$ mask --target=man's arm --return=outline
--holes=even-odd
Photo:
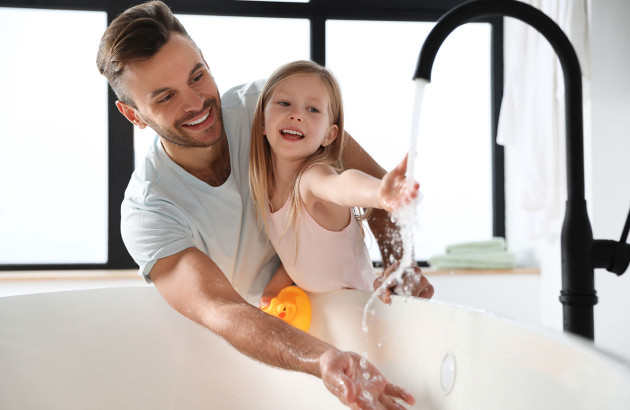
[[[290,326],[279,319],[267,314],[246,302],[235,290],[216,264],[206,255],[196,248],[188,248],[180,253],[160,259],[151,270],[151,279],[160,293],[171,306],[188,318],[220,335],[241,352],[255,359],[276,367],[304,372],[320,377],[319,357],[328,350],[336,349],[330,345]]]
[[[402,240],[400,234],[400,230],[392,220],[390,215],[387,211],[380,209],[373,209],[371,215],[368,220],[368,224],[378,244],[382,259],[384,269],[402,258]],[[342,159],[345,169],[357,169],[375,177],[380,179],[386,174],[386,170],[381,167],[348,133]]]
[[[238,350],[252,358],[276,367],[308,373],[321,378],[325,385],[342,403],[359,408],[373,408],[381,403],[386,409],[402,408],[395,400],[400,400],[413,405],[414,399],[408,392],[392,384],[370,363],[364,368],[360,366],[361,357],[355,353],[342,351],[302,331],[297,329],[249,304],[238,294],[218,267],[207,255],[195,248],[189,248],[174,255],[160,259],[153,267],[150,276],[157,289],[169,304],[183,315],[223,337]],[[371,398],[367,403],[366,396]]]

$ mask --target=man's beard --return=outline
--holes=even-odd
[[[169,142],[183,147],[196,148],[203,148],[211,146],[220,140],[224,132],[221,109],[215,98],[205,100],[203,107],[199,112],[189,115],[182,119],[176,121],[174,126],[168,127],[164,127],[159,125],[152,120],[142,118],[142,120],[160,136]],[[216,136],[209,141],[201,141],[188,135],[186,129],[181,127],[190,121],[194,118],[207,111],[212,106],[214,118],[214,122],[211,127],[203,131],[204,136],[211,132]]]

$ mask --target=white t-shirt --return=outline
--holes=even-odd
[[[157,137],[142,166],[133,173],[121,207],[121,230],[124,243],[146,280],[150,282],[149,273],[158,259],[172,255],[194,246],[208,255],[218,266],[242,297],[254,303],[279,265],[279,261],[272,246],[258,227],[251,198],[248,179],[248,163],[251,135],[251,125],[257,99],[264,82],[258,81],[231,89],[222,96],[222,114],[229,145],[231,164],[231,173],[227,181],[221,186],[213,187],[191,175],[170,159]]]

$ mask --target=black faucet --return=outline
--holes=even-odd
[[[427,37],[421,50],[414,78],[430,81],[431,71],[438,49],[449,34],[462,24],[487,16],[498,15],[519,19],[536,29],[548,40],[558,57],[562,67],[565,85],[567,192],[566,207],[561,236],[562,285],[560,300],[563,305],[563,327],[565,331],[594,340],[593,306],[598,302],[594,285],[594,268],[604,268],[619,275],[623,274],[630,263],[630,245],[626,243],[630,224],[629,214],[619,242],[608,240],[594,240],[588,215],[584,191],[584,165],[582,95],[581,69],[577,55],[569,40],[559,26],[541,11],[525,3],[513,0],[474,0],[453,8],[438,21]]]

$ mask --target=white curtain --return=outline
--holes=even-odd
[[[522,209],[531,216],[530,234],[535,238],[559,233],[566,196],[566,177],[564,107],[564,81],[561,68],[552,48],[545,38],[536,30],[519,20],[506,18],[504,22],[504,41],[505,75],[504,93],[499,120],[497,142],[517,154],[509,156],[511,160],[518,161],[519,177],[519,196]],[[586,0],[524,0],[529,4],[541,10],[550,17],[561,27],[572,43],[579,57],[585,86],[588,79],[588,25]]]

